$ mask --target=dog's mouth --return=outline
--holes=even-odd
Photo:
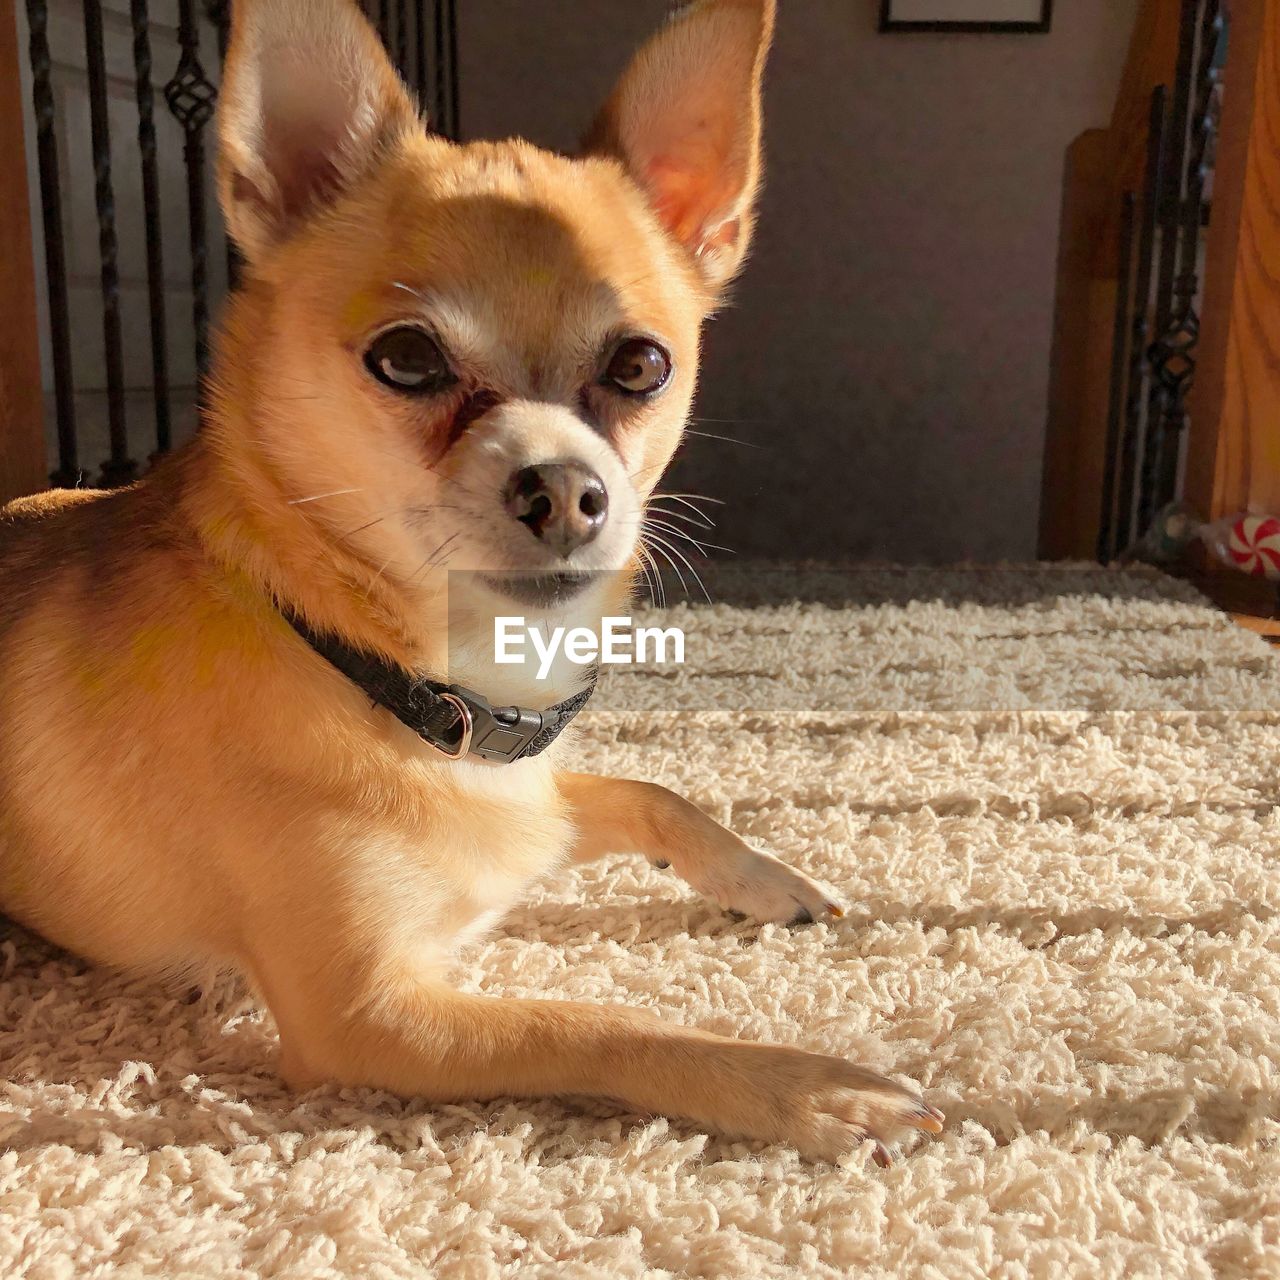
[[[553,606],[573,599],[590,583],[595,575],[586,571],[544,572],[506,571],[482,575],[482,580],[491,590],[524,604],[543,607]]]

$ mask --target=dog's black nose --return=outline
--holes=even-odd
[[[526,525],[534,535],[563,557],[593,540],[605,524],[609,497],[602,480],[591,470],[577,461],[530,466],[514,472],[508,482],[505,494],[506,507],[513,517]]]

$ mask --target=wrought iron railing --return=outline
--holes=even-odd
[[[1220,0],[1182,0],[1177,69],[1173,85],[1156,87],[1151,98],[1143,188],[1124,194],[1101,514],[1097,545],[1097,558],[1106,563],[1130,549],[1150,528],[1156,513],[1179,496],[1188,399],[1195,374],[1204,233],[1209,216],[1213,147],[1220,104],[1226,33]]]
[[[32,85],[33,124],[39,180],[57,463],[50,478],[55,485],[73,486],[90,481],[109,486],[130,482],[139,471],[137,434],[131,430],[126,380],[121,310],[120,240],[123,229],[118,224],[113,148],[136,145],[139,159],[150,352],[150,393],[154,414],[154,455],[169,450],[174,440],[174,397],[162,227],[161,133],[157,128],[157,91],[182,133],[191,296],[190,332],[198,388],[207,368],[209,318],[216,300],[211,294],[209,254],[225,246],[228,286],[235,287],[239,261],[220,227],[210,227],[206,197],[212,140],[207,135],[216,103],[219,68],[208,66],[202,52],[202,30],[214,29],[219,63],[227,51],[229,0],[176,0],[178,57],[172,68],[155,68],[149,0],[130,0],[129,13],[137,119],[136,138],[113,137],[108,110],[109,86],[102,0],[81,0],[97,226],[108,450],[95,477],[88,474],[77,427],[75,345],[88,337],[72,333],[64,202],[66,183],[77,183],[80,175],[61,169],[48,0],[26,0]],[[373,0],[365,6],[406,82],[414,88],[436,131],[455,139],[459,134],[457,0]]]

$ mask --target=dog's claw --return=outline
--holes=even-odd
[[[944,1118],[942,1113],[927,1103],[921,1102],[905,1119],[905,1123],[924,1131],[935,1134],[942,1131]],[[872,1160],[882,1169],[890,1167],[894,1161],[894,1152],[886,1140],[878,1136],[874,1130],[869,1132],[864,1130],[865,1137],[873,1141]]]
[[[839,919],[843,917],[845,910],[836,903],[828,900],[823,902],[820,914],[822,919]],[[815,911],[807,907],[801,906],[799,910],[789,923],[794,926],[811,924],[815,922]]]
[[[923,1102],[913,1118],[917,1128],[934,1134],[942,1132],[945,1121],[944,1113]]]

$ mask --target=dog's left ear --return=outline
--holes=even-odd
[[[713,292],[719,292],[739,269],[748,245],[760,172],[761,80],[774,25],[775,0],[697,0],[671,17],[665,28],[641,49],[615,89],[588,136],[585,147],[589,153],[610,154],[621,160],[643,190],[668,232],[692,255]]]

